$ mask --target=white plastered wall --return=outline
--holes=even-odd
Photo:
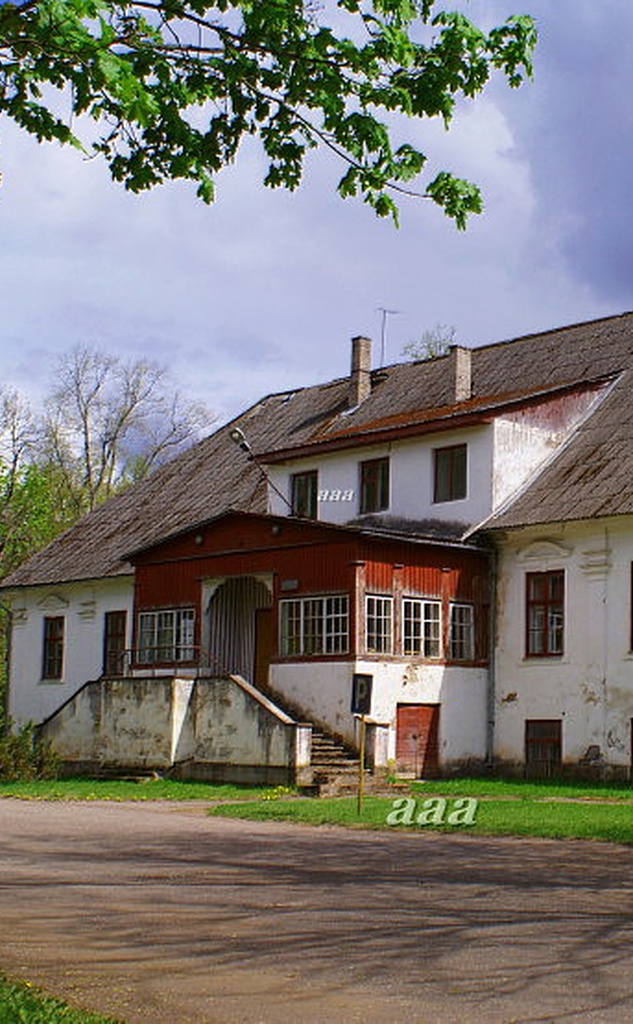
[[[29,721],[39,723],[55,711],[85,683],[99,677],[102,671],[105,612],[127,610],[127,647],[131,647],[133,592],[133,577],[120,578],[33,588],[12,592],[8,595],[12,609],[11,676],[9,695],[9,714],[18,723]],[[42,680],[44,621],[46,616],[64,616],[65,622],[63,675],[59,681]]]
[[[359,464],[363,461],[390,456],[390,503],[385,515],[417,520],[436,519],[474,523],[486,517],[491,511],[492,487],[491,481],[493,432],[490,425],[475,428],[444,432],[415,439],[394,442],[389,445],[366,446],[350,451],[331,453],[269,467],[270,478],[277,489],[290,500],[292,474],[318,469],[319,475],[318,487],[323,499],[319,501],[318,519],[343,525],[359,515]],[[462,500],[439,503],[433,503],[433,450],[463,443],[468,444],[468,472],[467,497]],[[288,514],[288,507],[271,488],[270,498],[272,513],[280,515]]]
[[[440,705],[439,730],[439,757],[441,766],[445,767],[465,761],[482,760],[486,757],[486,727],[487,669],[391,661],[385,662],[359,660],[354,662],[300,663],[278,664],[271,666],[271,682],[274,689],[302,708],[308,719],[313,717],[352,743],[357,743],[356,722],[350,710],[353,672],[367,673],[373,676],[372,704],[369,720],[389,726],[388,759],[395,760],[396,710],[399,703],[428,703]]]
[[[631,650],[631,568],[633,561],[633,517],[625,517],[588,523],[560,524],[509,532],[499,545],[497,592],[497,641],[495,655],[495,757],[502,762],[520,763],[524,762],[525,719],[560,719],[562,724],[562,755],[564,764],[576,765],[591,745],[599,747],[605,763],[627,769],[631,764],[631,724],[633,717],[633,654]],[[559,657],[529,658],[525,656],[526,572],[565,570],[565,621],[564,654]]]

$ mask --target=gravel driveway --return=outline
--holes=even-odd
[[[46,803],[0,799],[0,968],[71,1000],[133,1024],[344,1022],[518,1022],[633,1021],[633,849],[596,843],[488,839],[462,834],[364,832],[207,818],[201,805],[125,803]]]

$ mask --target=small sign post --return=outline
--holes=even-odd
[[[353,679],[351,709],[352,713],[360,718],[359,757],[359,772],[358,783],[357,812],[360,816],[362,807],[364,784],[365,750],[366,722],[366,715],[370,712],[372,692],[373,676],[369,674],[354,673]]]

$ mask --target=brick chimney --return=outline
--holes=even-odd
[[[372,344],[371,339],[363,336],[357,336],[352,339],[351,373],[349,391],[349,407],[353,408],[361,404],[369,395],[371,391],[371,350]]]
[[[472,383],[471,348],[459,345],[453,345],[449,348],[451,380],[453,392],[453,402],[458,403],[466,401],[472,397]]]

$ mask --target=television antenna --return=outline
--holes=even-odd
[[[381,350],[380,365],[384,367],[386,359],[386,346],[387,332],[388,316],[400,315],[402,311],[381,307],[378,308],[382,315],[381,326]]]

